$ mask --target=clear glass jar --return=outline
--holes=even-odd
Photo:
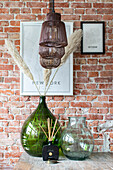
[[[64,155],[68,158],[72,160],[83,160],[90,156],[91,152],[92,153],[94,146],[94,142],[93,137],[89,129],[87,128],[86,123],[86,117],[69,117],[69,122],[67,127],[63,132],[61,135],[61,148]]]

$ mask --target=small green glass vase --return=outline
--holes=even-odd
[[[21,142],[24,149],[29,155],[33,156],[38,157],[42,156],[42,150],[43,146],[48,144],[48,139],[44,133],[40,126],[40,124],[48,135],[48,129],[47,120],[48,118],[52,119],[52,127],[53,129],[54,125],[56,119],[55,116],[51,113],[46,104],[45,100],[45,96],[40,96],[40,99],[39,104],[35,111],[26,119],[22,127],[21,136]],[[60,141],[61,133],[59,130],[57,134],[54,138],[52,142],[53,142],[53,144],[58,146],[59,148],[60,146]],[[56,132],[60,125],[58,121],[57,120],[56,129],[55,127],[55,132]]]

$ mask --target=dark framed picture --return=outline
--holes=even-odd
[[[92,22],[94,21],[87,22],[83,22],[85,21],[81,22],[81,28],[83,31],[83,35],[81,43],[81,54],[104,54],[105,52],[105,23],[103,22]]]

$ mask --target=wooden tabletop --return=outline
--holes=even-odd
[[[41,157],[34,157],[30,156],[26,153],[24,152],[21,156],[16,166],[15,166],[14,170],[113,170],[113,153],[104,153],[100,152],[92,153],[90,157],[87,159],[83,161],[76,161],[70,160],[64,157],[59,158],[59,160],[57,164],[48,164],[47,162],[43,161]]]

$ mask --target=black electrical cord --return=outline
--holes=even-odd
[[[54,7],[54,0],[52,0],[52,4],[53,8],[52,6],[52,12],[56,13],[55,12]]]

